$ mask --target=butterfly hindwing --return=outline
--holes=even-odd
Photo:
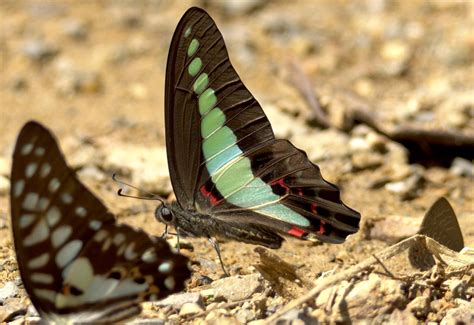
[[[11,180],[11,210],[13,235],[21,277],[32,302],[43,318],[50,319],[61,317],[77,319],[81,321],[111,320],[116,321],[140,312],[139,303],[146,300],[156,300],[183,289],[185,280],[190,276],[186,257],[172,252],[164,240],[151,237],[144,232],[116,222],[114,217],[107,209],[78,179],[73,170],[68,167],[55,140],[48,130],[36,122],[28,122],[19,133],[13,157]]]
[[[310,162],[305,153],[296,148],[288,141],[275,139],[271,126],[260,105],[244,85],[230,62],[223,38],[212,18],[202,9],[192,7],[184,15],[177,27],[172,40],[168,60],[165,96],[166,110],[167,150],[171,178],[178,202],[184,210],[194,210],[226,222],[236,223],[249,227],[258,226],[306,239],[315,237],[330,242],[342,242],[347,236],[358,230],[360,214],[344,205],[341,200],[339,189],[323,179],[318,167]]]

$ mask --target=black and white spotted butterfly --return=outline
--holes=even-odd
[[[11,208],[13,235],[21,277],[25,288],[43,321],[57,323],[88,323],[93,322],[110,323],[127,319],[140,313],[140,302],[160,299],[184,288],[184,283],[190,276],[187,257],[172,252],[165,240],[149,236],[144,232],[116,222],[113,214],[80,182],[72,169],[68,167],[52,134],[39,123],[29,122],[23,128],[18,137],[13,157],[11,180]]]

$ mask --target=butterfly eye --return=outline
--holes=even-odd
[[[171,224],[174,219],[174,216],[172,212],[167,206],[163,205],[162,205],[157,208],[155,213],[155,217],[157,220],[162,222],[166,224]]]

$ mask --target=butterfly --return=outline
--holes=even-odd
[[[286,234],[300,239],[315,240],[332,243],[342,243],[348,235],[353,234],[359,230],[360,214],[343,204],[338,187],[324,180],[318,167],[309,160],[305,152],[298,149],[287,140],[276,139],[269,121],[259,104],[242,82],[230,61],[224,40],[213,19],[201,8],[191,8],[184,15],[178,24],[171,42],[167,63],[165,89],[165,118],[167,155],[170,175],[176,201],[158,206],[155,216],[158,220],[177,229],[178,234],[209,238],[220,237],[263,246],[275,249],[281,246],[283,239],[279,234]],[[220,259],[217,242],[213,242]]]
[[[447,199],[442,197],[435,201],[423,218],[418,234],[424,235],[436,240],[436,241],[454,251],[460,252],[464,247],[463,237],[455,212]],[[435,263],[431,253],[423,247],[417,246],[409,248],[409,259],[411,264],[417,268],[425,270],[431,268]]]
[[[101,201],[80,182],[72,169],[68,167],[53,135],[44,127],[36,122],[28,122],[21,130],[14,149],[11,177],[11,212],[13,236],[21,278],[31,301],[44,321],[56,323],[86,323],[95,322],[110,323],[130,318],[140,313],[141,309],[139,303],[163,298],[184,288],[184,282],[191,276],[186,256],[173,253],[164,239],[152,237],[141,231],[124,224],[119,224]]]

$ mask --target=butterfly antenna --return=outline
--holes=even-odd
[[[124,194],[122,193],[123,189],[122,188],[118,189],[117,194],[119,196],[123,197],[139,199],[146,200],[157,200],[161,202],[163,204],[165,203],[165,199],[162,197],[156,194],[142,189],[118,179],[116,173],[113,173],[112,178],[114,181],[123,186],[127,186],[136,190],[147,194],[151,196],[148,197],[144,196],[135,196]]]

